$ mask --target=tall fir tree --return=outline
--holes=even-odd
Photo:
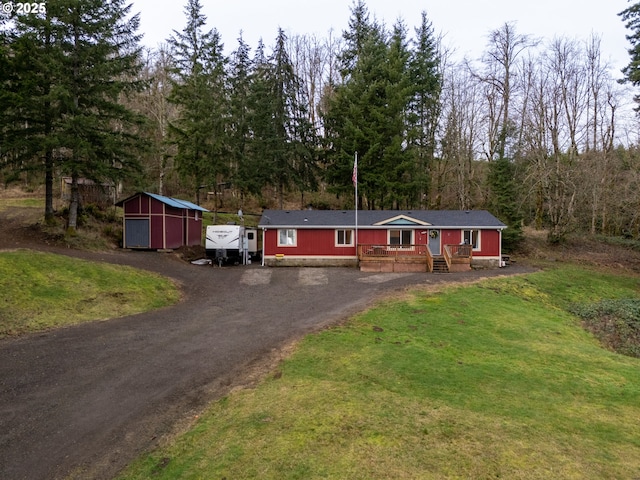
[[[339,56],[340,74],[341,78],[337,83],[330,85],[325,94],[323,115],[326,155],[324,174],[324,179],[332,192],[349,199],[353,190],[351,175],[356,154],[360,156],[358,174],[359,196],[366,198],[371,191],[370,178],[371,169],[368,163],[372,155],[368,155],[371,143],[375,144],[377,140],[364,130],[368,108],[367,88],[375,89],[377,80],[375,71],[369,75],[362,68],[364,56],[378,56],[372,63],[379,67],[384,63],[386,46],[377,26],[370,21],[368,9],[363,1],[359,1],[351,6],[351,17],[349,21],[349,29],[343,32],[344,48]]]
[[[209,189],[217,192],[228,169],[227,156],[229,148],[227,138],[227,126],[229,118],[229,107],[225,66],[227,61],[223,54],[223,45],[216,29],[205,32],[203,28],[206,23],[206,18],[202,13],[202,7],[199,0],[188,0],[185,10],[187,23],[182,32],[174,31],[174,35],[168,40],[175,67],[174,72],[175,76],[170,101],[179,107],[178,119],[171,123],[171,131],[173,142],[177,145],[176,164],[179,172],[184,180],[188,182],[196,197],[196,203],[200,203],[200,189],[205,186]]]
[[[266,57],[264,43],[260,40],[253,57],[249,86],[248,104],[249,142],[247,146],[247,154],[242,163],[242,175],[243,181],[248,187],[251,192],[257,195],[261,195],[264,187],[268,186],[273,175],[272,170],[275,163],[275,157],[278,153],[276,127],[272,117],[275,109],[270,81],[271,77],[270,71],[271,67]]]
[[[121,96],[132,92],[139,88],[137,75],[141,67],[139,41],[141,37],[137,32],[139,25],[139,15],[130,16],[131,7],[122,0],[60,0],[48,2],[47,11],[55,5],[56,23],[63,31],[59,39],[62,68],[55,87],[57,91],[64,89],[63,93],[58,95],[61,117],[58,137],[61,151],[59,164],[62,172],[71,177],[71,198],[69,206],[68,233],[76,233],[79,202],[78,180],[83,177],[100,182],[106,180],[117,181],[139,168],[137,151],[141,141],[135,134],[135,125],[143,120],[119,101]]]
[[[369,11],[364,0],[354,0],[351,7],[351,15],[348,24],[348,29],[343,32],[343,38],[345,42],[345,46],[341,53],[339,58],[340,64],[340,72],[344,80],[348,79],[350,75],[356,67],[359,58],[364,48],[365,43],[369,41],[373,31],[376,27],[375,23],[371,21]]]
[[[330,150],[326,170],[326,179],[337,194],[348,194],[351,190],[350,173],[356,152],[358,156],[358,203],[366,209],[395,207],[412,203],[415,169],[408,152],[406,140],[406,114],[411,92],[408,71],[410,57],[404,24],[398,21],[389,35],[383,26],[375,22],[363,24],[368,17],[361,1],[352,9],[351,30],[344,33],[346,48],[342,55],[342,82],[333,86],[324,117],[328,143]],[[366,36],[361,35],[357,32],[366,32]]]
[[[385,66],[385,90],[386,104],[380,107],[384,113],[382,117],[383,123],[382,128],[385,144],[382,154],[381,162],[387,180],[381,200],[381,205],[393,208],[412,208],[415,204],[419,173],[411,157],[406,140],[407,126],[407,108],[414,86],[410,83],[409,68],[410,52],[408,48],[407,31],[403,22],[399,20],[394,26],[389,41]]]
[[[3,180],[9,161],[8,151],[6,150],[7,138],[6,138],[9,125],[9,111],[11,107],[11,95],[9,90],[11,85],[10,78],[10,74],[12,68],[9,51],[9,37],[5,25],[6,19],[0,16],[0,180]]]
[[[640,2],[635,2],[619,14],[629,32],[626,38],[631,45],[628,51],[630,58],[630,62],[622,71],[626,80],[636,87],[640,85]],[[635,110],[640,113],[640,95],[636,95],[634,98],[637,105]]]
[[[29,15],[15,16],[11,29],[5,34],[6,48],[10,53],[5,78],[6,86],[3,90],[4,104],[2,108],[5,137],[3,142],[6,162],[15,176],[25,171],[44,171],[45,191],[45,222],[51,224],[54,220],[53,192],[54,154],[56,147],[56,125],[60,118],[60,113],[57,107],[59,103],[52,88],[62,67],[59,46],[59,40],[64,33],[57,29],[51,8],[46,13],[36,12]]]
[[[242,197],[246,194],[260,192],[256,181],[256,177],[249,154],[249,144],[251,140],[250,112],[249,106],[253,65],[250,56],[250,48],[240,34],[237,48],[231,55],[229,74],[230,96],[230,123],[229,127],[230,147],[230,177],[235,189],[239,189]]]
[[[522,224],[523,220],[523,216],[517,203],[518,194],[518,190],[515,179],[515,166],[512,161],[505,158],[499,158],[489,164],[489,173],[488,180],[491,191],[488,208],[492,213],[503,221],[509,227],[502,232],[503,246],[505,252],[511,252],[517,249],[523,238]]]
[[[412,153],[415,164],[415,174],[414,179],[416,190],[415,205],[423,208],[430,205],[430,189],[432,164],[435,159],[436,141],[436,135],[441,113],[440,97],[442,86],[437,40],[434,36],[432,24],[428,19],[426,12],[422,12],[420,26],[415,29],[416,36],[409,66],[410,84],[413,88],[412,95],[407,111],[407,140]]]
[[[131,6],[120,0],[49,0],[44,11],[14,16],[11,43],[15,65],[10,111],[12,128],[10,146],[17,156],[24,159],[23,165],[33,165],[44,171],[47,186],[45,216],[52,215],[51,190],[54,168],[71,178],[71,198],[69,206],[68,234],[76,234],[79,203],[78,180],[83,177],[99,182],[118,180],[138,167],[136,152],[140,142],[134,131],[142,119],[120,103],[119,99],[139,86],[136,77],[140,67],[137,29],[140,17],[130,15]]]
[[[279,29],[274,48],[270,56],[265,59],[263,43],[259,45],[254,58],[254,70],[251,82],[250,109],[251,113],[251,133],[250,155],[256,177],[254,185],[260,188],[269,185],[275,189],[280,207],[283,208],[285,192],[294,187],[303,193],[306,189],[315,188],[315,176],[314,172],[316,160],[315,150],[316,136],[305,109],[307,104],[301,82],[294,69],[287,50],[287,38],[283,30]]]
[[[308,189],[315,189],[315,134],[307,113],[307,104],[306,91],[292,64],[287,49],[287,38],[283,30],[279,29],[274,49],[270,59],[270,76],[269,83],[273,100],[273,108],[272,117],[275,125],[276,141],[276,148],[279,153],[274,159],[272,184],[278,188],[281,208],[282,208],[285,188],[293,186],[302,192]]]

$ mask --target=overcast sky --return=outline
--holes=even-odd
[[[434,0],[367,0],[366,4],[371,15],[391,26],[400,16],[412,32],[419,25],[421,12],[425,10],[437,36],[444,35],[444,45],[455,49],[459,57],[478,58],[486,45],[488,32],[499,28],[506,22],[515,22],[517,33],[549,39],[559,36],[585,40],[593,33],[601,36],[603,59],[612,63],[614,77],[620,77],[619,70],[629,62],[625,26],[617,14],[629,6],[628,0],[458,0],[451,1]],[[332,28],[338,36],[347,28],[352,0],[346,0],[223,0],[200,0],[207,19],[207,29],[216,28],[220,33],[227,53],[237,48],[237,38],[241,29],[246,43],[254,50],[261,37],[267,47],[272,46],[279,26],[289,35],[310,34],[325,37]],[[175,30],[181,31],[185,26],[184,0],[133,0],[133,11],[141,14],[141,33],[145,34],[143,44],[153,48],[157,47]]]

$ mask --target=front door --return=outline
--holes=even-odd
[[[441,254],[440,230],[429,230],[428,237],[428,242],[429,250],[432,256],[437,256]]]

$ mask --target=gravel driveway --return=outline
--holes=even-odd
[[[267,268],[256,265],[224,268],[195,266],[178,259],[175,255],[152,252],[91,253],[47,248],[51,251],[116,264],[125,264],[162,273],[179,283],[185,296],[178,305],[156,311],[0,341],[0,475],[1,479],[111,478],[135,457],[157,444],[159,440],[187,426],[204,406],[228,393],[234,387],[251,385],[270,371],[294,341],[304,335],[340,321],[387,294],[412,286],[472,280],[488,276],[518,273],[525,270],[518,267],[461,274],[371,274],[343,268]]]

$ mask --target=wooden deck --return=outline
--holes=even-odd
[[[358,260],[361,271],[374,272],[422,272],[445,273],[471,270],[472,250],[471,245],[443,245],[443,255],[433,256],[427,245],[393,245],[389,244],[379,245],[359,244],[358,249]]]

